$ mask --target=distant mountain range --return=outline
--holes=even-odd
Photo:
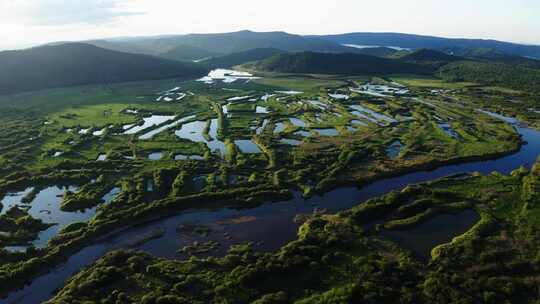
[[[302,36],[279,32],[262,33],[246,31],[232,33],[179,35],[148,37],[121,38],[87,41],[83,43],[59,42],[24,50],[0,52],[0,94],[4,94],[66,86],[178,77],[193,78],[207,73],[209,69],[222,67],[226,68],[249,63],[251,67],[267,71],[351,75],[355,74],[378,75],[397,73],[430,74],[452,80],[463,80],[522,88],[538,87],[539,79],[540,61],[528,57],[540,57],[540,46],[529,46],[489,40],[454,39],[391,33],[359,33],[324,36]],[[360,47],[348,47],[344,44],[354,44]]]
[[[38,47],[24,50],[0,52],[0,94],[5,94],[58,87],[88,84],[106,83],[179,77],[183,78],[200,76],[207,73],[207,68],[198,65],[163,59],[146,55],[129,54],[105,49],[82,43],[67,43],[63,44]]]
[[[495,40],[471,39],[458,39],[397,33],[361,33],[351,33],[336,35],[312,36],[305,36],[310,38],[326,40],[338,44],[351,44],[367,46],[388,46],[412,49],[426,48],[435,49],[446,49],[450,48],[459,49],[473,49],[477,48],[492,49],[507,54],[529,57],[540,58],[540,46],[519,44],[499,41]]]
[[[182,54],[182,50],[187,53],[193,53],[193,48],[210,54],[206,57],[231,54],[258,48],[274,48],[289,52],[301,52],[306,51],[340,53],[358,53],[378,56],[382,53],[390,54],[399,51],[391,48],[419,49],[424,48],[441,50],[445,52],[451,50],[459,52],[464,49],[491,49],[504,54],[536,58],[540,59],[540,46],[518,44],[492,40],[470,39],[457,39],[396,33],[352,33],[337,35],[309,36],[295,35],[283,32],[263,32],[242,31],[238,32],[213,34],[195,34],[146,37],[86,41],[84,42],[101,47],[124,52],[161,56],[171,59],[182,60],[189,59],[200,59],[205,57],[195,58]],[[369,48],[360,49],[345,46],[347,45],[372,46]],[[374,46],[384,48],[373,49]]]
[[[351,48],[323,39],[306,37],[282,32],[262,32],[242,31],[238,32],[213,34],[197,34],[166,36],[146,37],[127,39],[94,40],[85,42],[99,47],[111,49],[124,52],[136,53],[159,56],[163,56],[171,58],[170,53],[180,54],[175,50],[180,46],[189,51],[194,48],[208,52],[215,55],[219,54],[223,55],[245,51],[260,48],[277,48],[283,51],[294,52],[308,51],[325,52],[355,52]],[[179,59],[183,57],[176,55]]]

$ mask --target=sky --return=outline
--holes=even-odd
[[[0,0],[0,49],[21,48],[56,41],[72,41],[123,36],[144,36],[170,34],[209,33],[228,32],[248,29],[255,31],[284,31],[296,34],[331,34],[351,32],[397,32],[459,38],[482,38],[540,45],[540,0],[333,0],[228,0],[224,1],[216,0]]]

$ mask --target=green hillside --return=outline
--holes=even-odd
[[[222,54],[215,52],[208,51],[204,49],[187,45],[180,45],[166,52],[159,54],[158,56],[163,58],[180,61],[192,61],[199,60],[222,55]]]
[[[180,35],[145,37],[125,39],[96,40],[87,42],[97,46],[115,50],[120,50],[125,52],[140,53],[152,55],[158,55],[165,54],[172,51],[179,46],[196,48],[217,54],[228,54],[260,48],[278,48],[285,51],[298,52],[305,51],[328,52],[356,52],[355,49],[322,39],[306,37],[282,32],[264,32],[240,31],[238,32],[211,34],[196,34]]]
[[[218,57],[211,58],[200,63],[213,68],[224,67],[231,67],[237,65],[243,64],[248,62],[255,61],[263,60],[271,57],[277,54],[283,53],[283,51],[273,48],[261,48],[257,49],[254,49],[242,52],[235,53]]]
[[[60,45],[39,47],[25,50],[0,52],[0,94],[4,94],[58,87],[89,84],[158,79],[177,77],[196,77],[206,73],[206,69],[197,65],[172,61],[145,55],[130,54],[99,48],[91,45],[79,43],[70,43]]]
[[[506,87],[521,90],[537,90],[540,83],[540,70],[514,65],[499,63],[464,61],[449,64],[443,67],[438,71],[437,75],[442,78],[449,81],[465,81]]]
[[[419,65],[412,64],[393,59],[388,59],[372,56],[357,54],[346,53],[342,54],[303,52],[304,53],[286,54],[282,54],[274,56],[257,64],[255,68],[265,71],[292,73],[330,74],[345,75],[378,75],[398,73],[423,74],[429,73],[428,69]]]

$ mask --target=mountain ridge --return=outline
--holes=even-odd
[[[0,94],[6,94],[60,87],[89,84],[161,79],[177,77],[195,77],[203,75],[207,72],[206,68],[192,64],[173,61],[146,55],[129,54],[97,47],[89,44],[79,43],[66,43],[61,45],[44,46],[23,50],[0,52]]]

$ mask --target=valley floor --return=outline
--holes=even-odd
[[[219,303],[359,302],[378,303],[398,298],[405,303],[501,303],[528,303],[537,296],[536,207],[537,166],[530,169],[538,156],[539,134],[508,115],[537,128],[540,114],[534,106],[536,94],[400,75],[383,78],[264,74],[219,70],[198,81],[180,82],[169,80],[61,89],[0,97],[0,120],[5,127],[0,132],[0,261],[0,293],[10,301],[33,303],[48,300],[64,280],[85,266],[92,265],[69,280],[51,303],[84,303],[90,301],[109,303]],[[46,272],[62,265],[72,266],[71,272],[58,272],[45,284]],[[266,237],[275,226],[283,227],[278,236]],[[480,172],[435,180],[458,172]],[[409,173],[403,180],[391,178]],[[75,261],[83,252],[89,255]]]

